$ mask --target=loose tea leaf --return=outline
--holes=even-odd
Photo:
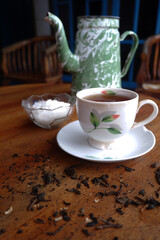
[[[32,187],[32,191],[31,194],[33,195],[37,195],[39,191],[39,187],[40,186],[36,185]]]
[[[122,208],[116,208],[116,212],[120,214],[121,215],[125,214],[124,213],[122,210]]]
[[[51,184],[51,177],[49,173],[44,173],[42,177],[43,180],[45,185],[49,184],[50,182]]]
[[[70,217],[69,217],[67,212],[65,210],[61,210],[60,213],[64,221],[69,222],[70,221]]]
[[[65,170],[64,171],[67,176],[73,177],[76,173],[76,171],[74,167],[72,166],[65,168]]]
[[[82,180],[81,183],[83,183],[87,188],[91,188],[90,187],[87,180],[85,179],[86,180]]]
[[[131,171],[135,171],[135,169],[129,167],[122,164],[121,164],[116,167],[118,168],[123,167],[126,171],[131,172]]]
[[[95,177],[91,180],[93,184],[98,185],[99,183],[102,187],[103,186],[107,187],[105,186],[109,187],[109,184],[106,179],[110,176],[107,174],[103,175],[99,176],[101,177]]]
[[[157,168],[156,173],[155,171],[156,177],[156,181],[157,179],[158,184],[160,184],[160,168]]]
[[[150,167],[155,168],[159,166],[159,162],[157,163],[158,162],[154,162],[153,165],[152,163]]]
[[[73,192],[77,194],[81,194],[81,192],[77,189],[73,188],[71,189],[66,189],[66,191],[71,192]]]
[[[146,199],[146,203],[147,205],[146,209],[148,210],[156,208],[158,206],[160,206],[160,202],[154,199],[155,198],[149,198],[151,199]]]
[[[4,228],[1,228],[0,231],[0,235],[4,234],[6,231]]]
[[[46,200],[45,197],[45,192],[41,192],[43,193],[38,194],[36,197],[31,199],[30,202],[29,206],[28,207],[29,212],[30,211],[34,211],[34,205],[36,205],[40,202],[47,202],[51,200]]]
[[[56,231],[52,232],[47,232],[46,234],[49,236],[53,236],[60,232],[63,228],[63,226],[60,226]]]
[[[38,218],[34,220],[36,223],[40,224],[44,224],[45,223],[43,219]]]
[[[12,155],[12,158],[18,157],[18,154],[16,153]]]
[[[146,193],[144,189],[141,189],[139,192],[140,195],[144,196]]]
[[[87,231],[89,230],[86,229],[82,229],[82,231],[87,237],[90,236],[92,235]]]
[[[66,206],[72,205],[70,204],[72,203],[67,203],[64,199],[63,202]]]
[[[16,232],[19,234],[23,233],[23,230],[20,229]]]
[[[133,205],[137,207],[143,204],[140,203],[135,201],[136,200],[132,200],[128,202],[130,203],[128,204]]]
[[[121,228],[124,226],[120,224],[113,224],[109,223],[111,224],[106,224],[98,226],[95,228],[98,229],[111,228]]]
[[[86,226],[87,227],[92,227],[96,225],[97,223],[98,225],[98,221],[96,217],[94,217],[93,213],[89,213],[91,214],[89,215],[92,221],[93,222],[88,222]]]
[[[122,204],[126,204],[129,200],[130,199],[126,196],[123,197],[115,198],[118,203]]]

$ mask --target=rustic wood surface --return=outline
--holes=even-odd
[[[70,240],[86,239],[111,240],[131,239],[142,240],[160,239],[160,183],[158,177],[160,162],[160,115],[146,127],[153,132],[156,138],[156,145],[150,152],[140,157],[122,163],[106,164],[102,164],[85,161],[72,156],[66,153],[58,147],[56,140],[56,136],[61,127],[50,130],[42,129],[33,124],[28,118],[21,105],[21,101],[34,94],[41,94],[47,92],[57,93],[70,91],[70,84],[62,84],[52,85],[39,84],[35,85],[22,85],[0,88],[0,198],[0,239],[6,240],[27,239],[39,240],[43,239]],[[139,119],[146,116],[151,109],[148,107],[142,109],[138,117]],[[146,95],[140,94],[140,99],[149,98]],[[77,120],[76,112],[71,121]],[[155,99],[155,100],[160,107],[160,101]],[[88,219],[92,222],[87,223]]]

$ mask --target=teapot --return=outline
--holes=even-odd
[[[94,16],[84,16],[78,17],[78,30],[76,34],[75,47],[75,55],[71,52],[68,45],[66,36],[63,25],[60,19],[56,16],[49,12],[44,19],[52,25],[55,29],[55,34],[58,56],[64,70],[72,73],[72,85],[71,90],[72,94],[76,94],[79,91],[85,88],[105,87],[112,88],[121,88],[121,78],[125,76],[128,70],[136,50],[138,46],[138,38],[137,34],[132,31],[126,31],[120,36],[118,29],[119,27],[119,17],[109,16],[106,17],[102,16],[98,17]],[[133,41],[131,48],[123,67],[122,72],[121,69],[120,42],[130,35],[132,37]]]

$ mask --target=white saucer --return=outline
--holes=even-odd
[[[65,126],[58,132],[57,137],[57,141],[59,146],[66,152],[76,157],[90,161],[106,163],[124,161],[138,157],[145,154],[151,150],[154,146],[156,141],[154,134],[145,127],[140,127],[130,130],[130,132],[124,136],[119,140],[119,144],[116,144],[115,148],[108,150],[103,150],[97,149],[91,146],[88,142],[88,136],[83,131],[80,126],[79,121],[74,121]]]

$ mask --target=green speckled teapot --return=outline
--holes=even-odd
[[[62,64],[64,70],[73,73],[72,83],[72,87],[71,89],[73,94],[76,94],[76,92],[85,88],[101,87],[120,88],[121,86],[121,78],[126,74],[128,70],[138,45],[138,37],[135,33],[131,31],[127,31],[122,34],[121,38],[118,30],[119,26],[119,17],[98,17],[88,16],[78,17],[78,29],[76,37],[75,55],[69,49],[65,34],[63,25],[59,18],[51,13],[48,13],[48,16],[44,19],[54,26],[56,35],[56,40],[57,48],[59,59]],[[123,69],[121,70],[120,45],[120,41],[124,40],[129,34],[133,39],[133,44],[125,62]]]

